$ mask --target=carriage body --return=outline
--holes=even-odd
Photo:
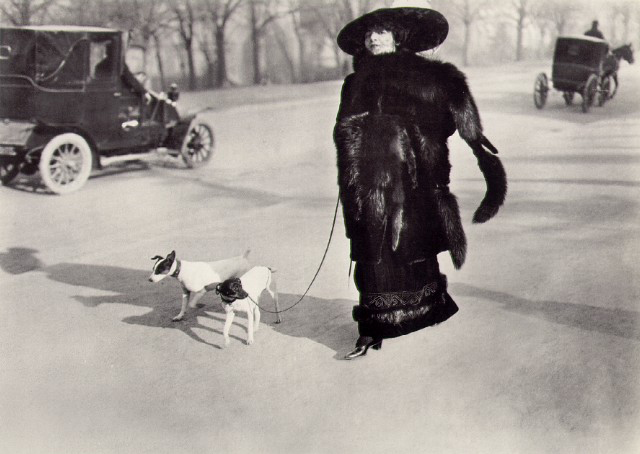
[[[604,60],[609,50],[608,43],[604,40],[585,36],[581,37],[559,37],[556,42],[554,53],[551,79],[555,89],[564,92],[582,92],[591,75],[599,77],[602,73]]]
[[[0,180],[6,185],[20,172],[28,175],[39,171],[46,186],[56,194],[70,192],[82,186],[93,169],[111,163],[138,159],[156,149],[167,148],[181,155],[189,167],[207,161],[213,148],[213,135],[208,124],[195,124],[194,115],[180,116],[177,106],[177,89],[167,95],[133,88],[125,75],[132,77],[125,63],[126,40],[123,32],[111,28],[75,26],[25,26],[21,27],[0,27]],[[205,159],[194,159],[203,155],[203,141],[194,137],[194,128],[207,136],[209,149]]]
[[[610,88],[610,82],[605,80],[603,67],[609,51],[609,46],[606,40],[585,36],[563,36],[557,38],[555,45],[552,65],[551,82],[556,90],[561,91],[566,105],[572,105],[575,93],[582,95],[582,110],[586,113],[596,100],[600,106],[609,98]],[[534,102],[537,108],[541,109],[545,105],[550,85],[548,77],[545,73],[539,73],[534,84]]]

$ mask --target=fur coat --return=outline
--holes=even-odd
[[[478,111],[463,74],[454,65],[424,58],[412,53],[398,52],[374,56],[370,55],[354,59],[354,73],[348,75],[344,82],[334,136],[337,152],[338,180],[347,236],[351,241],[351,260],[369,263],[380,262],[382,247],[388,247],[407,262],[414,262],[449,249],[455,268],[462,267],[466,253],[466,242],[456,198],[449,190],[450,161],[447,140],[456,130],[472,149],[487,183],[487,191],[474,216],[474,222],[485,222],[496,214],[506,195],[506,176],[500,160],[494,155],[497,151],[484,136]]]

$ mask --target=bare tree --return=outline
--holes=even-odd
[[[298,68],[297,75],[294,69],[292,73],[294,82],[302,82],[306,81],[307,77],[305,69],[307,65],[305,59],[306,55],[305,36],[305,26],[304,21],[307,10],[304,7],[306,2],[303,0],[288,0],[289,17],[290,17],[293,33],[296,41],[298,57]],[[284,40],[278,39],[283,52],[288,52]],[[291,57],[287,54],[286,58],[290,61],[293,69],[293,62]]]
[[[531,18],[534,0],[506,0],[503,4],[505,8],[505,16],[516,25],[516,46],[515,53],[516,61],[521,61],[523,58],[523,45],[524,31],[529,19]]]
[[[622,33],[621,40],[626,43],[629,39],[630,25],[634,10],[638,10],[638,5],[636,1],[626,0],[620,0],[611,5],[612,13],[612,34],[611,38],[614,42],[617,37],[617,25],[619,21],[622,26]]]
[[[42,22],[51,6],[55,4],[57,0],[3,0],[8,2],[5,4],[0,4],[0,11],[5,18],[12,24],[17,26],[24,25],[29,25]]]
[[[342,68],[342,74],[348,71],[346,57],[337,45],[336,38],[339,32],[347,23],[379,6],[389,6],[389,2],[383,2],[375,0],[307,0],[306,6],[316,17],[321,27],[327,38],[331,43],[336,62],[336,66]]]
[[[167,86],[163,59],[162,54],[162,50],[163,46],[160,31],[152,34],[152,36],[154,43],[158,73],[160,80],[160,84],[161,90],[166,90]]]
[[[214,77],[215,67],[216,61],[212,50],[213,48],[210,43],[209,36],[207,33],[201,33],[196,36],[198,46],[205,60],[206,66],[206,71],[205,75],[203,88],[214,88]]]
[[[551,20],[541,11],[536,9],[536,10],[532,12],[531,17],[533,21],[536,25],[540,33],[540,39],[539,43],[536,47],[536,56],[539,58],[543,56],[548,49],[547,39],[553,32],[554,26]]]
[[[171,48],[174,54],[178,59],[178,66],[180,70],[180,77],[185,81],[188,77],[187,65],[185,61],[185,56],[183,50],[183,45],[180,39],[177,34],[171,34],[170,37]]]
[[[296,72],[296,66],[294,62],[294,59],[287,45],[287,43],[289,40],[286,35],[282,28],[275,26],[272,34],[277,44],[289,71],[290,79],[292,82],[296,83],[300,82],[300,72],[302,72],[302,68],[300,66]]]
[[[173,13],[173,17],[182,46],[186,54],[188,70],[188,85],[190,90],[195,90],[197,86],[195,65],[194,46],[196,18],[196,10],[191,0],[170,0],[170,6]]]
[[[287,14],[287,11],[282,9],[276,0],[248,0],[249,12],[250,37],[252,45],[253,84],[258,84],[262,83],[261,52],[262,39],[267,28],[273,21],[282,16]]]
[[[386,3],[374,0],[338,0],[334,2],[334,6],[339,10],[344,19],[347,19],[343,25],[370,11],[378,6],[387,6]]]
[[[156,62],[162,91],[166,89],[166,80],[162,52],[162,41],[161,37],[168,28],[170,19],[168,5],[165,0],[154,0],[153,2],[149,2],[140,18],[140,27],[145,53],[145,66],[147,53],[151,40],[154,45]]]
[[[513,45],[513,37],[510,32],[511,24],[508,20],[502,19],[495,23],[495,26],[489,30],[490,25],[486,25],[487,33],[490,33],[490,38],[485,55],[490,59],[501,63],[511,61],[513,60],[513,53],[510,47]]]
[[[534,3],[530,11],[530,17],[540,31],[540,43],[537,47],[537,56],[541,57],[544,53],[549,51],[549,43],[556,37],[565,33],[572,18],[578,10],[577,5],[574,0],[544,0],[538,3]]]
[[[337,67],[342,67],[345,57],[343,53],[337,45],[336,38],[340,30],[348,21],[342,18],[343,14],[339,9],[334,7],[335,1],[325,1],[311,6],[311,10],[316,17],[326,37],[331,43],[331,44]]]
[[[146,72],[148,61],[149,50],[154,43],[156,61],[160,78],[162,89],[165,89],[165,79],[161,48],[162,48],[160,35],[168,28],[170,19],[170,12],[166,0],[157,0],[153,1],[143,0],[112,0],[114,4],[112,17],[119,27],[135,33],[133,43],[141,48],[143,52],[143,66]]]
[[[202,0],[204,11],[208,19],[213,26],[213,39],[215,47],[215,76],[213,85],[216,87],[222,87],[229,83],[227,68],[226,47],[226,39],[227,27],[232,17],[236,12],[241,4],[241,0]]]
[[[111,26],[116,8],[113,0],[85,0],[82,8],[78,8],[77,3],[72,0],[60,0],[55,10],[52,9],[51,13],[54,18],[56,23],[76,25],[105,26]]]
[[[464,34],[462,50],[463,64],[464,66],[468,66],[469,62],[469,50],[471,42],[471,36],[472,26],[483,17],[483,13],[488,4],[488,0],[452,0],[450,3],[453,14],[462,22],[464,29]]]
[[[539,13],[537,14],[544,17],[554,25],[557,35],[561,35],[567,32],[572,17],[580,10],[576,2],[572,0],[545,0],[538,9]]]
[[[515,18],[517,30],[516,41],[516,61],[521,61],[523,58],[523,34],[527,19],[529,15],[529,6],[530,0],[512,0],[512,5],[514,9],[515,13]]]
[[[640,25],[640,7],[638,7],[635,12],[636,24]],[[637,32],[638,34],[637,39],[638,47],[640,47],[640,26],[637,27]]]

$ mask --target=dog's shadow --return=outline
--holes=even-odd
[[[197,334],[197,329],[217,334],[222,342],[222,331],[225,315],[218,296],[211,292],[203,297],[198,307],[188,309],[183,321],[175,322],[171,319],[179,313],[181,294],[179,284],[170,278],[154,284],[148,281],[149,272],[140,270],[108,266],[63,263],[39,269],[51,279],[69,285],[90,288],[112,293],[111,295],[89,296],[77,295],[73,298],[88,307],[96,307],[102,304],[113,304],[137,306],[148,309],[144,314],[124,317],[124,323],[156,328],[178,329],[195,341],[220,349],[222,346],[209,342]],[[263,308],[261,322],[272,327],[275,331],[293,337],[307,338],[328,347],[337,352],[351,345],[356,334],[356,326],[351,317],[353,302],[344,300],[329,300],[306,296],[300,304],[281,314],[282,322],[276,324],[275,307],[267,292],[263,292],[259,305]],[[299,300],[300,296],[291,294],[279,294],[280,310],[286,309]],[[198,322],[203,317],[217,322],[218,329]],[[246,322],[234,322],[246,332]],[[246,317],[245,313],[238,313],[238,317]],[[230,335],[241,342],[246,340]]]
[[[148,281],[149,273],[139,270],[107,266],[62,263],[41,269],[53,280],[71,285],[91,288],[113,293],[112,295],[92,296],[73,296],[76,300],[88,307],[96,307],[102,304],[117,304],[137,306],[149,309],[145,314],[125,317],[122,321],[125,323],[156,328],[178,329],[194,340],[219,349],[223,348],[206,340],[197,334],[197,329],[219,334],[222,339],[222,331],[200,323],[199,319],[203,317],[224,322],[224,315],[217,317],[210,314],[211,310],[215,312],[223,312],[215,292],[202,298],[205,307],[189,308],[183,320],[175,322],[171,319],[178,314],[180,308],[181,292],[178,283],[168,279],[156,284]]]

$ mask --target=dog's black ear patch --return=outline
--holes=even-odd
[[[238,299],[243,299],[247,297],[248,293],[242,288],[242,284],[239,278],[234,278],[231,284],[231,288]]]
[[[155,268],[155,273],[158,274],[165,274],[169,272],[173,263],[173,259],[171,259],[168,257],[158,263]]]
[[[219,293],[228,298],[241,299],[248,297],[248,293],[242,288],[242,284],[240,278],[231,278],[226,280],[217,286],[216,289]]]

